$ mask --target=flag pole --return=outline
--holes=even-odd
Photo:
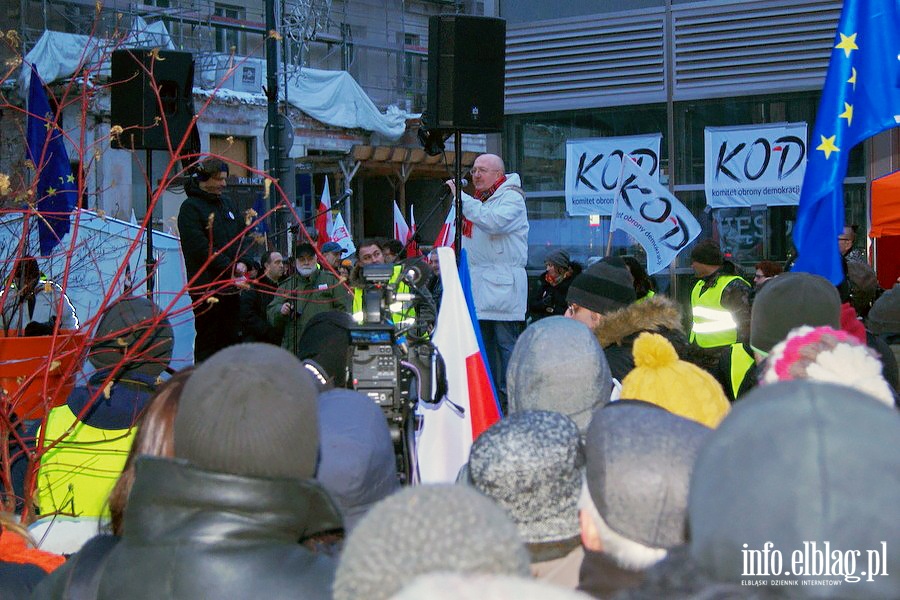
[[[604,256],[609,257],[611,252],[613,236],[613,221],[618,208],[619,194],[620,196],[623,186],[622,178],[624,174],[624,170],[625,160],[627,160],[625,153],[622,154],[620,172],[617,180],[618,184],[616,190],[612,212],[610,216],[608,238]]]

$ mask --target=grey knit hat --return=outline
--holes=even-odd
[[[320,457],[316,478],[329,493],[341,510],[345,528],[351,530],[372,505],[396,491],[399,487],[394,449],[386,418],[382,410],[368,397],[356,391],[338,388],[324,392],[319,396],[318,405],[320,436]]]
[[[204,362],[191,374],[184,387],[174,425],[175,455],[203,469],[243,476],[277,478],[311,478],[315,472],[319,439],[316,412],[317,389],[311,377],[292,353],[273,345],[255,343],[232,346],[218,352]]]
[[[519,337],[511,355],[507,371],[508,403],[510,413],[526,410],[548,410],[561,413],[571,418],[582,433],[587,430],[593,409],[608,402],[612,391],[612,376],[604,353],[592,331],[580,322],[560,316],[550,316],[530,325]]]
[[[841,303],[837,289],[826,279],[817,275],[801,272],[788,272],[770,279],[760,290],[753,303],[751,311],[751,323],[750,344],[754,348],[768,353],[777,344],[786,338],[791,330],[802,325],[817,326],[827,325],[835,329],[840,329],[840,319]]]
[[[465,486],[441,484],[437,485],[423,485],[405,489],[376,504],[359,523],[346,540],[333,585],[334,600],[381,600],[389,598],[418,576],[429,573],[492,574],[529,575],[529,557],[514,524],[501,508],[480,493]]]
[[[868,315],[867,322],[868,328],[877,335],[888,334],[895,334],[900,333],[900,284],[895,284],[893,288],[883,293],[881,297],[874,303]]]
[[[563,269],[567,269],[571,267],[571,261],[569,253],[564,250],[557,250],[548,254],[545,259],[545,263],[549,263],[554,265]]]
[[[585,442],[587,486],[594,504],[608,526],[626,538],[649,547],[666,549],[685,543],[689,479],[697,453],[711,430],[704,425],[675,415],[654,405],[638,401],[623,400],[609,404],[595,412]]]
[[[472,445],[468,466],[469,481],[476,489],[495,501],[512,517],[525,543],[540,543],[562,541],[578,536],[580,531],[577,505],[581,487],[584,460],[580,434],[574,422],[563,414],[547,411],[524,411],[510,415],[482,433]]]
[[[867,551],[882,552],[882,541],[887,543],[886,560],[880,567],[891,576],[862,577],[857,584],[838,576],[839,586],[815,588],[815,597],[866,598],[900,598],[900,552],[895,551],[900,541],[900,519],[896,518],[900,487],[900,413],[861,392],[841,386],[807,381],[790,381],[757,388],[744,397],[716,431],[712,433],[697,458],[690,490],[689,513],[692,557],[717,581],[738,583],[744,578],[746,550],[761,551],[767,542],[784,557],[783,572],[772,578],[783,580],[808,579],[794,574],[793,553],[815,548],[821,552],[827,543],[834,553],[860,552],[855,575],[867,570]],[[797,586],[791,590],[814,589]]]
[[[624,262],[619,257],[605,257],[589,267],[573,279],[567,294],[567,302],[576,304],[597,313],[607,313],[624,307],[636,301],[636,295],[633,285],[633,277]]]

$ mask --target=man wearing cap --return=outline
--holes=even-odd
[[[557,250],[549,254],[545,260],[545,271],[541,278],[541,285],[529,303],[529,312],[532,322],[548,316],[558,315],[563,316],[567,309],[566,297],[570,286],[575,276],[581,273],[581,265],[571,261],[568,253],[564,250]]]
[[[341,262],[343,255],[346,251],[341,245],[333,241],[329,241],[324,244],[321,249],[322,259],[321,264],[324,269],[326,263],[331,265],[336,270],[337,270]]]
[[[567,295],[568,308],[565,316],[584,323],[593,331],[605,354],[613,377],[621,382],[634,367],[632,347],[639,334],[646,331],[662,334],[672,344],[679,356],[693,362],[687,349],[690,345],[682,330],[680,309],[674,301],[660,294],[638,303],[631,273],[622,259],[618,257],[606,257],[590,266],[573,280]]]
[[[476,195],[461,194],[464,220],[462,232],[463,247],[467,252],[476,312],[495,387],[500,398],[501,408],[505,409],[506,399],[505,372],[517,338],[524,328],[527,305],[527,277],[525,269],[528,252],[528,223],[524,192],[518,173],[506,174],[503,160],[495,154],[482,154],[474,162],[471,173]],[[455,183],[452,179],[445,182],[455,195]]]
[[[298,343],[305,326],[316,314],[332,310],[350,311],[350,296],[346,289],[335,277],[332,273],[320,268],[317,263],[315,247],[308,243],[301,243],[295,248],[294,257],[295,272],[282,283],[268,308],[268,316],[270,324],[283,333],[281,346],[297,355],[302,351]]]
[[[690,341],[708,356],[709,362],[705,366],[710,370],[714,369],[718,362],[723,349],[739,341],[743,342],[748,339],[750,323],[749,282],[736,275],[729,275],[723,272],[724,257],[717,243],[712,240],[703,240],[694,247],[691,253],[691,265],[698,279],[691,293],[692,325]]]

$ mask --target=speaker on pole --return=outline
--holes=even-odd
[[[159,150],[168,150],[170,141],[173,147],[178,145],[188,130],[194,113],[192,96],[194,67],[193,56],[190,52],[161,51],[154,53],[151,49],[136,48],[113,51],[111,60],[110,97],[111,124],[120,126],[126,131],[111,140],[113,148]],[[164,122],[169,130],[167,137]]]
[[[427,112],[427,124],[430,129],[457,130],[468,133],[481,133],[499,131],[503,128],[506,24],[504,19],[461,15],[436,15],[429,19]]]

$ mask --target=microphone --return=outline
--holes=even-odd
[[[466,187],[469,183],[469,182],[466,178],[462,178],[460,181],[460,186],[462,187]]]

